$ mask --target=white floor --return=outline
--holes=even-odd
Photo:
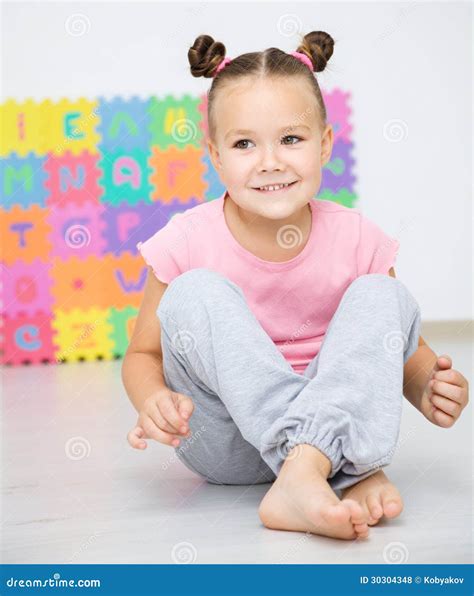
[[[471,563],[472,557],[472,408],[471,403],[455,426],[448,430],[431,425],[405,400],[399,447],[391,464],[385,471],[401,490],[406,505],[401,517],[373,528],[368,541],[342,541],[301,533],[269,530],[262,525],[257,514],[258,505],[270,485],[242,486],[215,486],[202,481],[176,459],[172,448],[153,442],[143,452],[130,449],[125,437],[137,417],[122,387],[120,373],[121,361],[3,369],[2,462],[3,491],[2,504],[2,563],[169,563],[180,562],[211,563]],[[472,387],[472,323],[459,323],[448,327],[423,324],[422,335],[435,351],[452,355],[454,367],[467,377]]]

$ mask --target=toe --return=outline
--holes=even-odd
[[[399,500],[389,500],[388,501],[384,501],[384,513],[388,518],[392,518],[396,517],[400,514],[402,510],[402,506]]]
[[[366,501],[369,514],[370,518],[369,519],[369,523],[377,523],[382,516],[384,512],[380,496],[374,493],[370,493],[367,497]]]
[[[344,504],[349,508],[351,515],[351,520],[354,525],[362,524],[366,524],[368,515],[367,514],[360,503],[352,499],[346,499],[340,502]]]
[[[362,538],[363,539],[368,537],[369,535],[369,528],[366,524],[365,527],[366,528],[359,527],[355,528],[356,534],[356,538],[358,539]]]
[[[383,512],[387,518],[393,518],[399,515],[403,509],[403,505],[401,497],[397,491],[388,490],[382,494]]]

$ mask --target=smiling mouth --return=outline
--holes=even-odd
[[[263,193],[278,192],[285,191],[295,185],[298,181],[295,181],[288,184],[272,185],[267,185],[264,187],[254,187],[253,189]]]

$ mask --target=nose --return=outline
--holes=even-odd
[[[285,168],[282,162],[279,157],[279,153],[274,143],[268,143],[264,145],[263,144],[261,152],[258,169],[259,172],[271,171],[276,170],[284,170]]]

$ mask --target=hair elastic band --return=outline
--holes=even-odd
[[[231,58],[224,58],[217,68],[214,76],[218,74],[227,64],[231,62]]]
[[[305,54],[300,52],[294,51],[295,52],[291,52],[291,55],[298,59],[298,60],[304,64],[313,72],[314,69],[313,64],[309,57]]]

